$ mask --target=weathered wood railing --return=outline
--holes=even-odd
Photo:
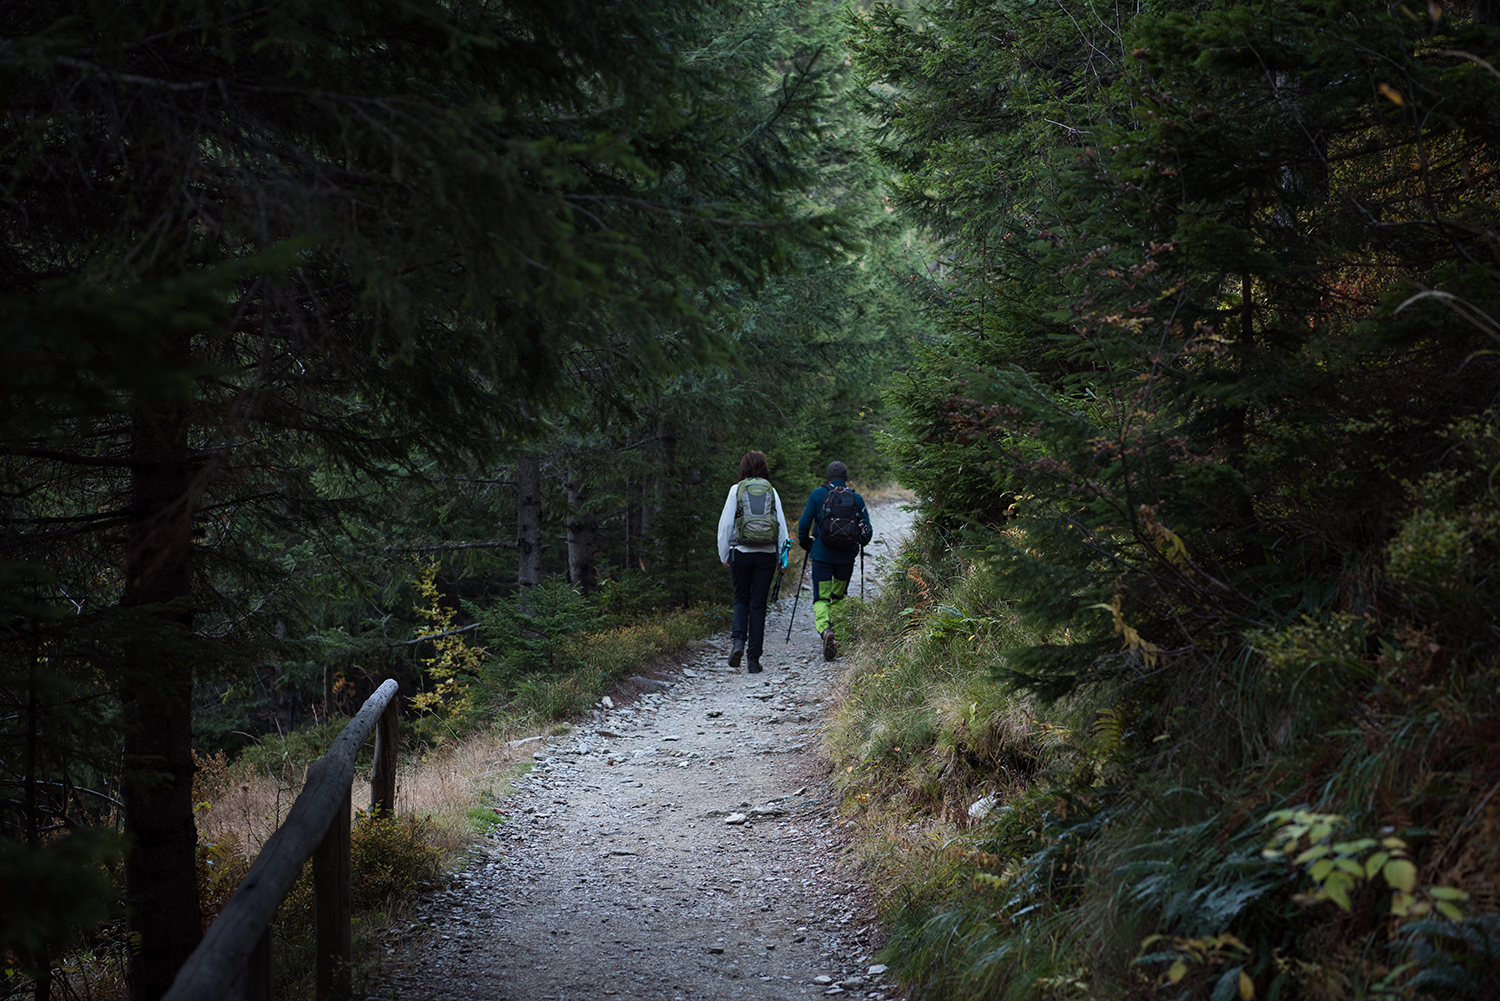
[[[328,752],[310,767],[305,784],[283,823],[266,842],[250,870],[179,973],[163,1001],[269,1001],[272,995],[270,923],[309,857],[313,860],[316,943],[316,997],[321,1001],[342,1001],[350,996],[351,928],[350,837],[351,789],[357,755],[373,729],[377,735],[371,781],[371,813],[391,813],[394,807],[397,730],[396,680],[385,681],[337,737]]]

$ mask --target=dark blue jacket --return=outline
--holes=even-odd
[[[829,492],[829,486],[821,486],[811,493],[798,524],[797,532],[800,546],[805,549],[811,544],[810,556],[813,560],[831,563],[854,563],[858,556],[859,549],[839,550],[824,546],[816,537],[815,530],[821,517],[823,504]],[[861,546],[867,545],[874,533],[863,498],[856,491],[854,495],[861,524]],[[830,485],[845,486],[845,481],[836,479],[830,481]]]

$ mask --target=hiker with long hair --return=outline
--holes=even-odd
[[[748,451],[740,461],[738,481],[730,487],[718,524],[718,549],[721,562],[730,567],[734,590],[734,598],[729,665],[736,668],[748,657],[747,674],[760,674],[768,594],[782,546],[790,537],[779,496],[769,481],[769,469],[765,455],[759,451]]]
[[[872,537],[872,525],[863,498],[847,486],[848,469],[843,461],[833,461],[827,467],[827,483],[811,492],[798,525],[798,542],[812,562],[813,606],[815,625],[820,635],[825,662],[834,660],[838,651],[834,612],[846,594],[856,559]]]

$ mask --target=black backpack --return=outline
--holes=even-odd
[[[831,485],[823,503],[818,525],[818,536],[824,546],[837,550],[849,550],[858,548],[861,544],[862,526],[859,517],[857,495],[845,486]]]

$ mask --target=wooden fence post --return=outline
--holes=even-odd
[[[313,855],[316,944],[316,1001],[349,1001],[351,990],[352,940],[351,936],[350,823],[351,793],[345,786],[341,806]]]
[[[228,1001],[272,1001],[273,987],[271,932],[268,926],[261,934],[242,974],[228,993]]]
[[[372,817],[393,816],[395,804],[396,767],[398,743],[398,733],[397,700],[393,699],[383,712],[376,726],[374,756],[371,778],[371,790],[370,813]]]
[[[268,839],[243,880],[179,973],[162,1001],[270,1001],[272,995],[271,922],[309,858],[313,862],[316,942],[316,996],[319,1001],[349,1001],[352,992],[351,789],[356,760],[365,741],[378,726],[376,766],[372,776],[372,811],[393,812],[397,738],[396,681],[384,682],[338,735],[327,753],[309,768],[307,780],[282,825]]]

